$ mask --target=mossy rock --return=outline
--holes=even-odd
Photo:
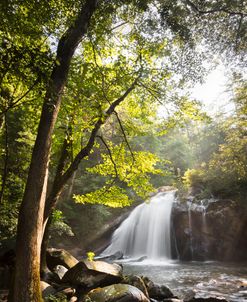
[[[149,299],[137,288],[131,285],[125,284],[116,284],[105,287],[94,289],[87,294],[82,301],[83,302],[149,302]]]

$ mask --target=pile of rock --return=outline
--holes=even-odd
[[[43,278],[47,281],[42,281],[42,293],[45,301],[55,301],[86,302],[174,302],[182,302],[182,300],[175,296],[166,285],[157,285],[148,278],[144,277],[129,275],[123,275],[121,265],[108,263],[104,261],[90,261],[86,260],[78,261],[66,251],[62,250],[56,250],[52,249],[48,251],[47,260],[48,268],[54,273],[47,278]],[[193,297],[186,301],[224,302],[227,300],[218,300],[214,298],[204,299]]]

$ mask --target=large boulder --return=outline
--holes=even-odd
[[[126,275],[122,278],[124,279],[120,282],[122,283],[131,285],[137,288],[143,292],[148,299],[149,297],[149,295],[145,284],[143,280],[140,276],[132,275]]]
[[[57,249],[52,248],[48,249],[46,254],[47,264],[49,270],[53,271],[54,269],[57,265],[61,265],[68,269],[72,268],[74,266],[78,263],[78,260],[70,254],[70,253],[63,249]]]
[[[110,264],[106,262],[100,261],[92,261],[84,260],[79,262],[73,267],[66,272],[62,279],[62,282],[70,284],[74,286],[79,286],[83,288],[95,288],[99,286],[104,286],[120,282],[122,278],[122,266],[115,264]]]
[[[115,284],[106,287],[100,288],[95,289],[91,291],[84,297],[83,302],[149,302],[149,299],[137,288],[133,286],[125,284]]]

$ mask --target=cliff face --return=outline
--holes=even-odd
[[[179,203],[175,204],[173,209],[171,218],[172,222],[173,244],[173,256],[177,257],[181,260],[208,260],[231,261],[247,261],[247,207],[242,203],[229,200],[220,200],[212,202],[204,200],[204,204],[185,203],[187,204]]]

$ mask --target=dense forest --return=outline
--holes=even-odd
[[[247,30],[247,1],[207,1],[193,0],[176,1],[128,0],[101,1],[93,0],[68,1],[2,0],[0,6],[0,176],[0,250],[16,244],[16,268],[9,300],[16,302],[41,301],[40,288],[40,271],[46,271],[46,264],[41,252],[46,250],[50,231],[55,243],[61,243],[60,235],[68,236],[63,246],[78,244],[78,240],[89,240],[104,224],[125,211],[130,205],[145,200],[163,185],[177,187],[182,197],[191,188],[197,189],[197,198],[208,198],[212,197],[229,198],[246,202],[247,176],[247,96],[246,68]],[[227,67],[228,87],[225,103],[231,103],[231,109],[212,115],[204,110],[203,104],[190,97],[191,88],[204,79],[220,62]]]

